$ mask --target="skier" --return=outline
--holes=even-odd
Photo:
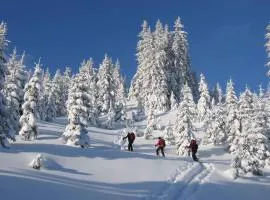
[[[124,141],[127,137],[128,139],[128,151],[133,151],[133,146],[132,146],[135,139],[135,135],[132,131],[131,134],[129,131],[127,135],[128,136],[123,137],[123,139]]]
[[[159,156],[159,151],[161,151],[163,157],[165,157],[164,150],[164,149],[166,145],[165,141],[162,137],[158,137],[158,140],[156,144],[154,145],[157,147],[156,151],[156,155]]]
[[[198,147],[198,146],[195,139],[192,139],[189,146],[186,147],[189,149],[189,155],[191,151],[192,154],[192,157],[194,161],[198,161],[198,159],[196,155]]]

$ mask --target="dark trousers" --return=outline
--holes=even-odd
[[[198,161],[198,159],[196,155],[196,152],[192,152],[192,157],[194,161]]]
[[[164,147],[159,146],[156,150],[156,155],[159,155],[159,151],[161,151],[163,157],[165,157],[164,151]]]
[[[194,161],[198,161],[198,159],[196,155],[197,152],[192,151],[191,147],[190,149],[189,147],[188,156],[190,156],[190,151],[192,153],[192,157]]]
[[[133,145],[132,147],[133,141],[129,141],[128,144],[128,151],[133,151]]]

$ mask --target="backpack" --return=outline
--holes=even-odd
[[[159,140],[161,141],[161,144],[164,148],[166,145],[165,140],[163,139]]]
[[[133,132],[131,133],[130,134],[130,138],[133,142],[134,141],[136,136],[135,135]]]

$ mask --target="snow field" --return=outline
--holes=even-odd
[[[64,131],[67,118],[58,118],[54,123],[39,121],[38,125],[40,134],[36,141],[18,141],[12,144],[12,149],[0,149],[0,159],[6,161],[0,164],[0,186],[2,195],[8,199],[28,199],[39,198],[40,200],[57,197],[62,199],[118,199],[145,199],[182,200],[211,199],[215,196],[222,194],[218,199],[252,199],[269,195],[270,179],[270,169],[264,169],[264,177],[247,176],[235,181],[227,173],[230,168],[230,155],[224,152],[224,146],[199,146],[199,156],[202,164],[193,162],[191,158],[176,156],[175,145],[166,145],[166,159],[155,156],[155,139],[146,140],[142,137],[136,137],[133,153],[121,149],[113,143],[115,137],[121,132],[121,128],[116,130],[108,130],[92,127],[88,128],[91,142],[90,148],[80,148],[63,144],[59,137]],[[39,170],[32,169],[28,164],[40,153],[47,161],[44,167]],[[165,123],[174,117],[171,112],[161,116],[161,122]],[[203,136],[203,132],[197,124],[197,137]],[[156,136],[162,133],[156,130]],[[141,126],[145,125],[141,122]]]

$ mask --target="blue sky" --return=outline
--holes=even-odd
[[[147,20],[152,28],[158,19],[169,25],[172,30],[176,17],[180,16],[188,33],[188,38],[190,46],[190,52],[192,67],[198,74],[203,72],[211,86],[219,81],[224,89],[226,81],[231,77],[234,81],[238,92],[244,89],[247,83],[254,91],[261,82],[264,86],[269,82],[265,74],[268,69],[264,66],[266,62],[266,55],[264,45],[265,28],[270,20],[269,10],[270,6],[270,0],[165,0],[138,0],[134,1],[128,0],[78,0],[74,1],[60,0],[29,0],[25,1],[17,0],[1,1],[0,18],[8,23],[8,40],[10,40],[10,51],[15,45],[20,53],[25,50],[28,56],[28,62],[32,67],[34,62],[41,56],[44,67],[49,67],[53,73],[57,67],[62,69],[68,65],[76,72],[81,61],[92,56],[97,67],[106,53],[115,60],[119,58],[123,74],[130,80],[136,71],[137,67],[135,54],[138,37],[143,20]]]

